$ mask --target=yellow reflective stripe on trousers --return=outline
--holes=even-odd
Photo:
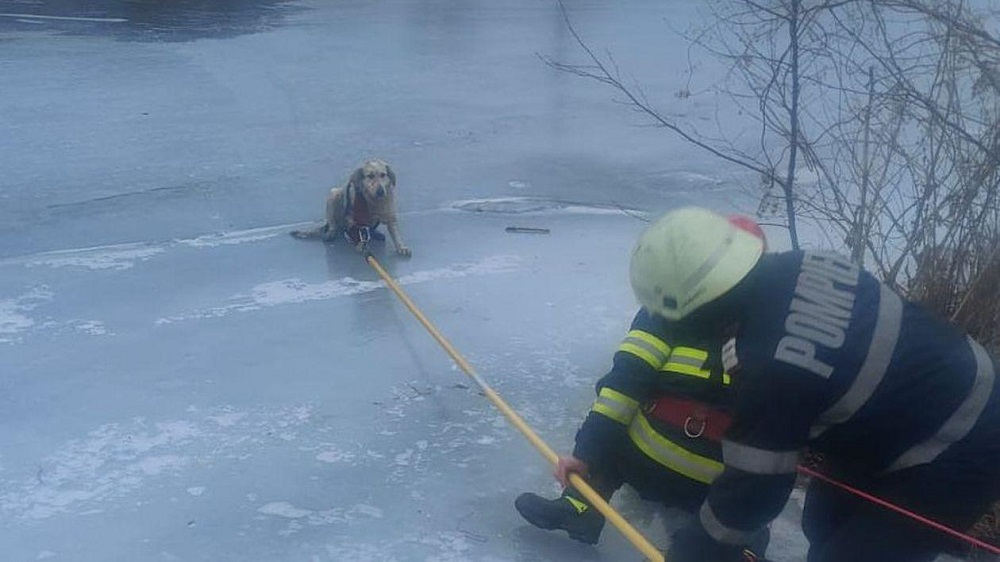
[[[706,379],[710,377],[710,371],[703,369],[708,357],[708,352],[706,351],[688,347],[676,347],[661,369],[663,371],[693,376]]]
[[[660,464],[691,479],[707,484],[711,483],[723,471],[723,464],[710,458],[695,454],[685,449],[656,432],[649,423],[645,416],[641,414],[636,415],[629,427],[629,435],[632,441],[649,457]]]
[[[670,353],[670,347],[660,339],[647,332],[640,330],[631,330],[621,344],[619,350],[636,356],[648,363],[653,369],[660,369],[666,360]]]
[[[592,410],[624,425],[629,424],[638,410],[638,402],[627,396],[610,388],[605,387],[600,390],[599,395],[593,405]]]

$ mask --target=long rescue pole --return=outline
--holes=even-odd
[[[559,457],[507,403],[478,375],[472,367],[424,315],[372,255],[368,254],[366,260],[388,286],[454,361],[480,388],[486,396],[500,411],[531,443],[551,464],[556,465]],[[588,501],[596,509],[630,541],[650,562],[665,562],[664,555],[608,504],[582,477],[575,473],[569,473],[569,481]]]

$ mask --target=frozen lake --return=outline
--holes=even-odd
[[[573,60],[579,55],[555,2],[394,0],[379,2],[97,2],[0,0],[0,503],[0,538],[5,560],[127,561],[445,561],[638,560],[640,556],[609,526],[598,547],[585,547],[526,525],[512,507],[520,491],[555,491],[548,466],[452,363],[360,258],[344,248],[294,240],[286,231],[321,217],[323,195],[367,155],[383,156],[398,174],[402,229],[415,257],[403,261],[379,249],[382,262],[479,372],[556,450],[566,451],[636,307],[627,284],[627,254],[644,223],[618,207],[653,213],[691,202],[729,210],[754,208],[740,188],[748,179],[644,123],[599,85],[551,70],[536,55]],[[610,50],[664,109],[709,118],[706,101],[675,96],[689,77],[684,42],[675,32],[697,19],[690,1],[566,2],[575,25],[593,44]],[[678,519],[622,493],[614,505],[660,546]],[[775,529],[771,558],[800,561],[804,549],[795,518],[796,497]],[[507,234],[506,226],[545,227],[547,235]]]

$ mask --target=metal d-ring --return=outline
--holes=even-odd
[[[707,424],[707,420],[703,419],[699,420],[695,420],[695,418],[688,416],[685,421],[683,429],[686,436],[693,439],[698,438],[702,436],[706,428]],[[697,431],[692,431],[689,427],[692,421],[700,421],[701,424]]]

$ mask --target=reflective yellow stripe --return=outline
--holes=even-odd
[[[694,480],[707,484],[711,483],[723,470],[723,464],[713,459],[690,452],[659,434],[652,428],[645,416],[640,413],[633,420],[629,427],[629,435],[633,442],[649,457],[667,468]]]
[[[708,352],[700,349],[685,347],[676,347],[671,355],[671,359],[677,358],[686,362],[694,363],[699,362],[703,363],[708,357]]]
[[[619,350],[620,351],[632,354],[637,356],[655,369],[659,369],[662,364],[662,360],[658,360],[656,356],[645,349],[633,343],[625,341],[620,345]]]
[[[640,358],[650,365],[654,369],[660,369],[666,360],[670,353],[670,347],[657,337],[645,331],[633,329],[629,331],[623,342],[619,347],[619,351],[621,351],[632,354]]]
[[[589,506],[585,503],[569,496],[563,496],[576,510],[578,514],[582,514],[587,510]]]
[[[627,334],[627,338],[636,338],[642,340],[659,351],[665,358],[670,355],[671,350],[668,344],[667,344],[657,337],[647,332],[641,330],[633,329]]]
[[[710,371],[703,369],[705,363],[708,357],[708,352],[694,348],[686,347],[675,347],[668,360],[660,370],[702,378],[706,379],[710,377]]]
[[[605,387],[600,390],[599,395],[592,408],[592,410],[624,425],[626,425],[630,423],[638,410],[638,402],[628,396],[609,388]]]
[[[706,379],[710,378],[710,372],[690,365],[681,364],[673,362],[669,362],[660,370],[663,371],[686,375],[693,376]]]
[[[723,372],[723,385],[730,385],[731,383],[731,376],[727,373]]]

